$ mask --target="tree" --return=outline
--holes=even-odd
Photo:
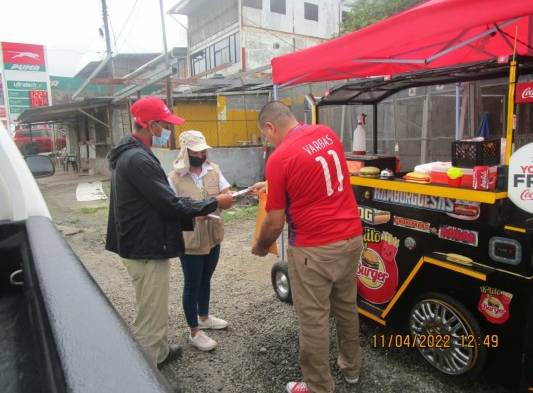
[[[343,34],[360,29],[413,6],[422,2],[422,0],[356,0],[352,5],[350,11],[344,15],[341,27],[341,34]]]

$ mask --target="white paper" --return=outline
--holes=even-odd
[[[249,188],[243,189],[243,190],[232,193],[232,197],[235,198],[237,198],[245,195],[250,192],[252,188],[251,187],[247,187]]]

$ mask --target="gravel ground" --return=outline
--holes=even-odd
[[[162,372],[169,381],[179,381],[186,392],[270,393],[283,392],[286,382],[302,378],[297,362],[298,344],[298,330],[292,306],[278,301],[270,285],[270,268],[275,261],[274,257],[260,258],[250,255],[254,220],[244,217],[226,224],[226,234],[218,267],[213,278],[212,289],[211,313],[229,321],[231,325],[228,330],[209,333],[220,344],[212,353],[202,353],[189,346],[186,339],[187,329],[181,306],[181,290],[183,283],[179,260],[174,260],[171,267],[170,340],[184,345],[184,354],[182,360],[164,367]],[[69,243],[124,319],[131,324],[135,315],[134,293],[128,275],[119,258],[103,250],[107,217],[107,202],[78,203],[75,199],[76,182],[95,181],[94,178],[66,176],[59,175],[38,181],[56,223],[66,235]],[[361,339],[364,363],[359,385],[350,386],[343,382],[335,365],[336,349],[332,338],[330,363],[336,380],[336,392],[447,393],[510,393],[504,388],[482,380],[470,382],[444,376],[425,363],[414,349],[394,350],[375,349],[370,346],[372,334],[386,334],[390,332],[361,317]],[[104,180],[104,188],[109,190],[109,183]]]

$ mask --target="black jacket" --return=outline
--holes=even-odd
[[[131,136],[126,136],[111,151],[108,156],[112,172],[110,202],[106,244],[106,249],[126,258],[135,259],[162,259],[180,256],[184,250],[182,230],[193,230],[193,217],[208,214],[216,210],[218,202],[213,197],[203,201],[195,201],[189,198],[177,198],[169,185],[167,178],[159,161],[151,151],[140,142]]]

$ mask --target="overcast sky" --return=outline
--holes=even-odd
[[[72,76],[89,61],[101,59],[105,52],[105,39],[99,35],[99,28],[103,26],[101,0],[3,0],[0,14],[0,41],[40,44],[47,46],[49,74],[59,76]],[[114,53],[145,52],[161,52],[163,48],[159,6],[159,0],[107,0],[108,13],[110,18],[111,38]],[[165,15],[168,46],[186,46],[186,32],[173,17]],[[164,0],[165,13],[180,0]],[[186,17],[178,17],[179,21],[186,25]]]

